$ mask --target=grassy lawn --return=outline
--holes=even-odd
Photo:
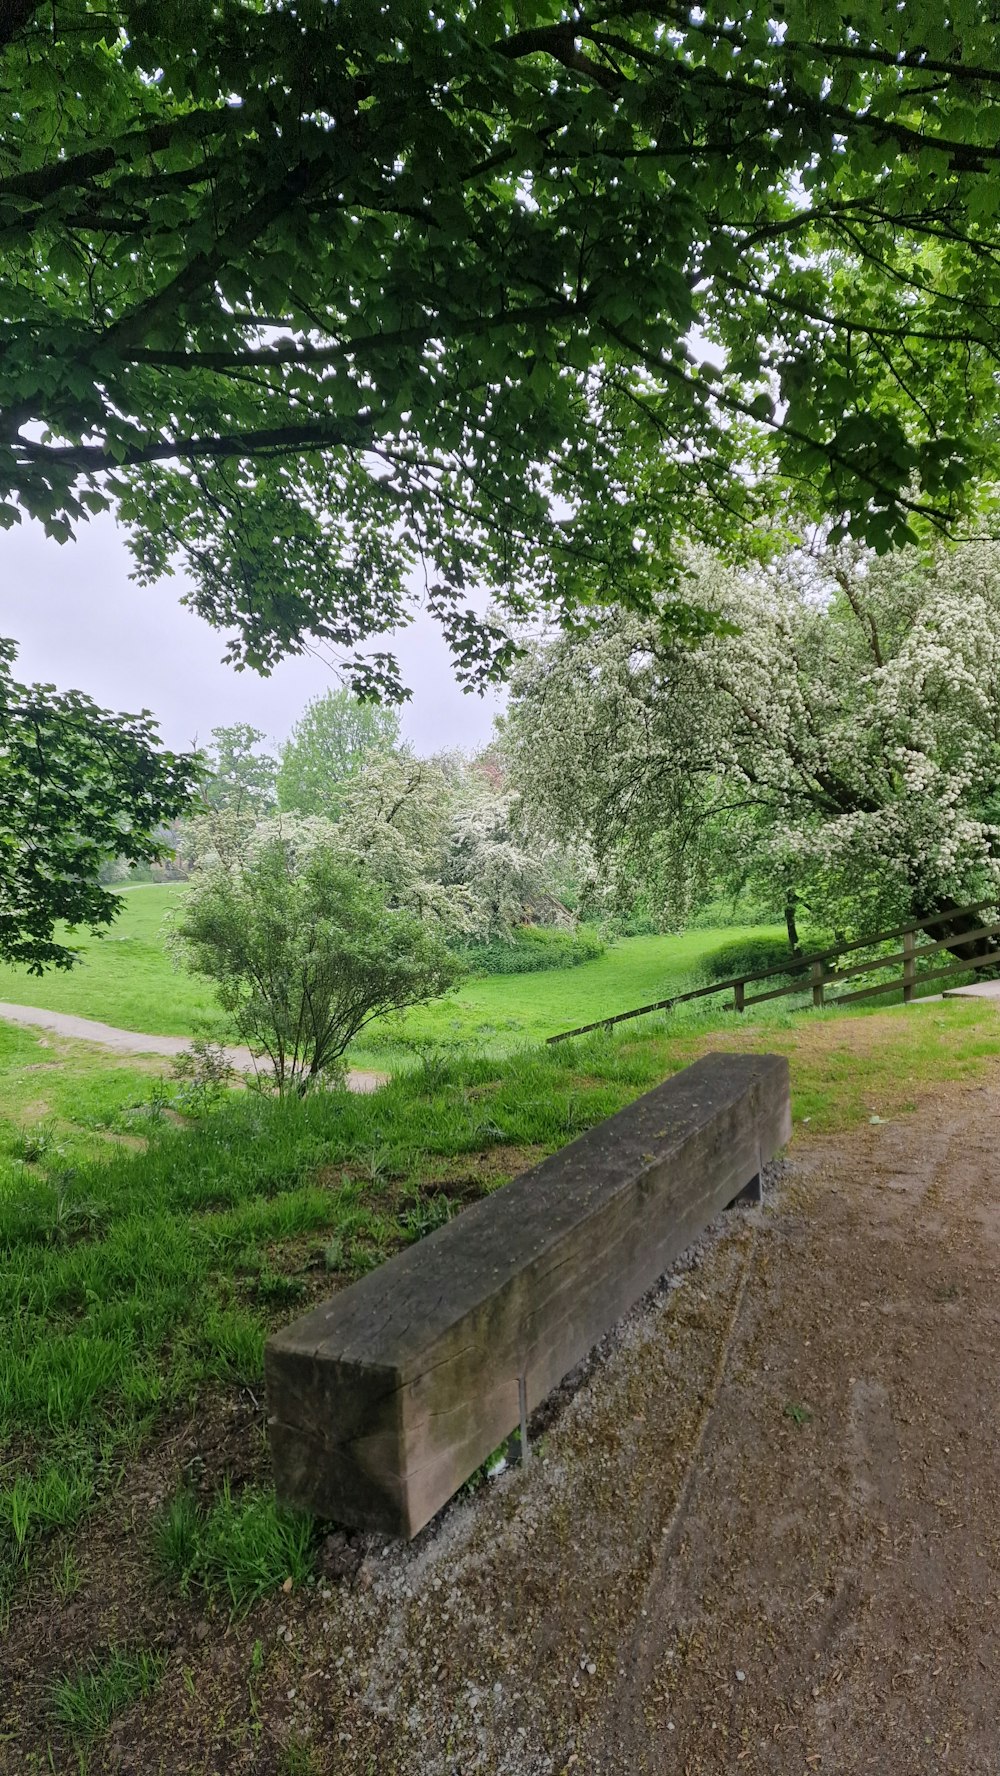
[[[372,1066],[392,1068],[420,1049],[479,1052],[494,1056],[617,1011],[661,999],[696,984],[702,960],[721,945],[745,935],[782,935],[778,929],[729,927],[691,930],[681,934],[634,937],[620,940],[598,959],[573,968],[522,975],[473,978],[440,1000],[375,1024],[363,1034],[361,1045]]]
[[[665,996],[692,983],[703,958],[721,944],[744,934],[741,927],[695,929],[681,935],[625,938],[598,960],[569,969],[472,979],[442,999],[371,1026],[351,1059],[379,1070],[412,1064],[415,1053],[427,1048],[498,1054],[608,1013]],[[217,1017],[210,987],[175,967],[164,946],[163,923],[184,892],[177,885],[144,885],[125,890],[120,918],[105,937],[77,936],[81,959],[72,971],[33,977],[22,968],[0,967],[0,1000],[73,1013],[144,1033],[188,1036]]]
[[[118,1146],[141,1145],[178,1099],[166,1062],[140,1057],[129,1061],[96,1045],[0,1024],[0,1186],[9,1194],[22,1181],[30,1188],[34,1165],[41,1164],[53,1174],[87,1161],[103,1159]]]
[[[164,946],[163,923],[166,916],[177,905],[183,889],[175,885],[154,884],[133,886],[122,893],[122,913],[106,935],[95,938],[83,932],[70,935],[70,942],[80,950],[80,961],[68,972],[51,971],[40,977],[30,975],[24,967],[0,966],[0,1000],[80,1015],[142,1033],[185,1036],[196,1033],[201,1023],[218,1017],[213,993],[207,984],[175,967]]]

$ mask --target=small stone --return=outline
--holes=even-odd
[[[286,1594],[292,1593],[293,1585],[293,1579],[287,1576],[282,1585],[282,1591]]]
[[[746,1672],[738,1668],[735,1673],[736,1681],[741,1684],[746,1681]]]
[[[591,1661],[586,1664],[586,1670],[588,1675],[592,1676],[596,1675],[597,1670],[597,1666],[595,1662]]]

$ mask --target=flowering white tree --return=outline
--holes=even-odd
[[[624,901],[643,889],[666,921],[677,922],[713,892],[751,886],[792,913],[801,900],[825,923],[860,933],[912,916],[919,920],[1000,890],[1000,552],[992,545],[969,544],[928,557],[912,549],[876,559],[855,550],[834,551],[817,560],[792,555],[775,570],[730,571],[705,553],[691,558],[688,593],[726,618],[727,628],[688,647],[666,638],[657,618],[622,613],[536,647],[518,671],[505,730],[525,817],[554,839],[590,843],[606,880]]]
[[[511,794],[503,785],[501,767],[456,753],[423,760],[401,749],[374,752],[340,785],[337,818],[291,812],[261,818],[245,805],[207,810],[186,823],[179,850],[198,874],[216,868],[241,871],[277,840],[289,855],[303,863],[320,848],[361,869],[381,885],[391,906],[416,913],[452,941],[472,944],[510,935],[527,920],[573,922],[555,892],[570,865],[551,843],[519,837],[511,822]]]

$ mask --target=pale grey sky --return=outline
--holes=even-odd
[[[122,536],[111,517],[97,517],[80,528],[76,541],[61,546],[48,539],[38,524],[26,521],[14,531],[0,533],[0,632],[19,643],[18,677],[81,690],[106,707],[134,712],[146,706],[157,717],[164,742],[177,749],[207,740],[212,726],[247,721],[282,742],[309,699],[339,683],[327,663],[309,656],[286,661],[268,679],[221,664],[225,637],[179,603],[185,585],[179,575],[146,589],[129,580],[131,562]],[[455,682],[447,650],[433,621],[419,614],[413,625],[390,641],[413,695],[402,711],[403,736],[422,754],[449,747],[474,748],[486,742],[500,698],[465,695]]]

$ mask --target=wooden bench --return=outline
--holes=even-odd
[[[729,1203],[756,1184],[762,1167],[790,1136],[788,1064],[784,1057],[712,1054],[691,1066],[273,1336],[266,1347],[266,1382],[271,1446],[278,1497],[343,1524],[412,1538],[517,1425],[521,1404],[532,1410]]]

